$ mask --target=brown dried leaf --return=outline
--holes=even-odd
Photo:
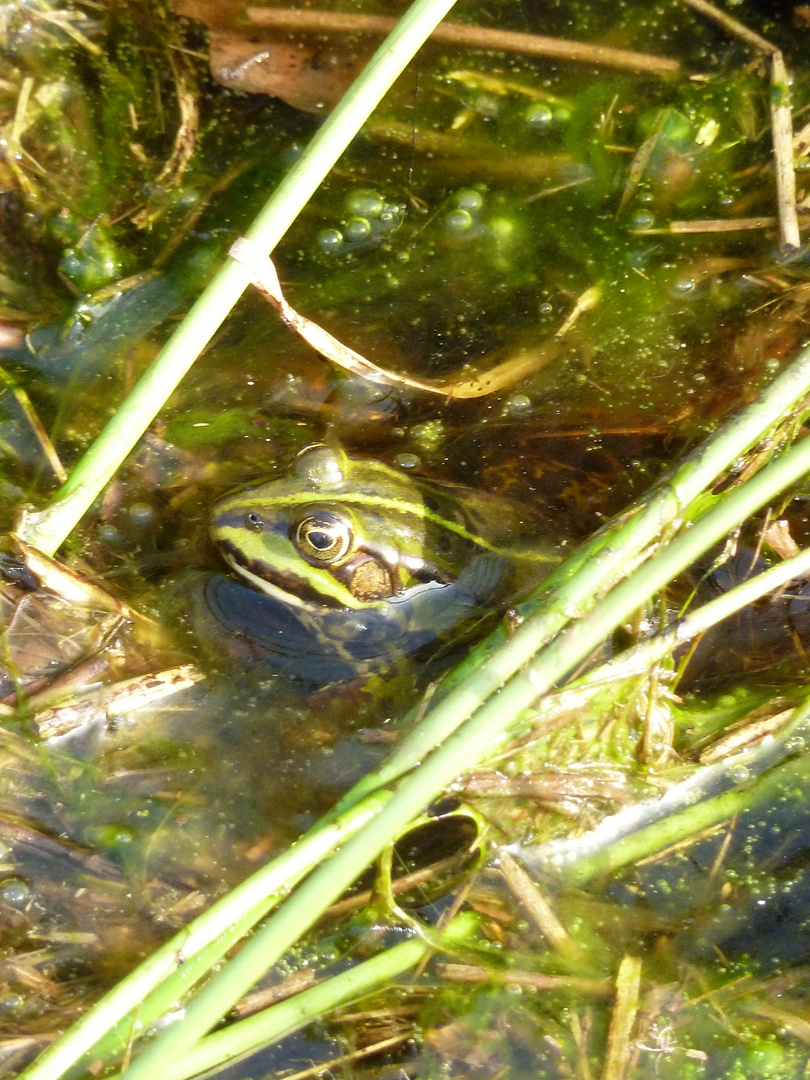
[[[265,34],[252,32],[238,33],[215,30],[211,32],[209,64],[213,77],[224,86],[245,92],[261,93],[280,98],[293,107],[304,111],[318,113],[327,112],[334,107],[362,69],[371,54],[371,50],[350,51],[322,42],[291,41],[284,37],[269,37]]]
[[[276,97],[303,111],[321,113],[329,111],[340,99],[373,52],[374,42],[371,38],[359,51],[343,37],[333,38],[293,35],[282,30],[246,24],[244,4],[239,0],[173,0],[173,8],[177,13],[204,23],[211,31],[209,62],[211,72],[215,80],[227,87],[248,93],[261,93]]]

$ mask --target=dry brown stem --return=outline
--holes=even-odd
[[[730,34],[747,43],[767,55],[771,55],[779,50],[775,46],[756,32],[751,30],[737,19],[705,0],[682,0],[685,4],[724,28]]]
[[[36,712],[33,722],[40,739],[46,739],[65,734],[96,718],[102,713],[119,715],[132,712],[144,707],[154,705],[180,690],[188,688],[205,677],[192,664],[186,664],[164,671],[140,676],[94,691],[73,701]]]
[[[341,1056],[322,1063],[318,1063],[298,1072],[285,1074],[285,1080],[308,1080],[325,1075],[331,1075],[343,1066],[391,1050],[412,1038],[412,1032],[404,1032],[353,1051]]]
[[[584,994],[602,996],[610,993],[613,988],[610,981],[573,976],[556,975],[512,969],[508,970],[500,970],[459,963],[442,963],[437,965],[437,974],[448,981],[468,983],[498,983],[506,985],[530,987],[534,989],[551,991],[568,990]]]
[[[676,60],[632,51],[517,32],[447,22],[439,24],[431,36],[431,40],[457,46],[537,55],[662,76],[672,76],[680,73],[680,64]],[[247,17],[253,25],[270,29],[325,33],[361,33],[382,36],[391,32],[398,21],[393,17],[320,11],[252,7],[247,9]]]
[[[780,244],[780,250],[784,255],[799,248],[801,243],[796,203],[795,174],[793,156],[793,134],[788,75],[781,51],[769,41],[706,0],[682,0],[685,4],[724,28],[729,34],[750,45],[769,58],[771,63],[771,86],[770,105]]]
[[[67,478],[67,474],[49,437],[37,414],[29,397],[26,392],[4,369],[0,368],[0,384],[4,384],[6,389],[16,398],[19,407],[24,414],[47,462],[59,482],[64,483]],[[3,392],[0,388],[0,397]]]
[[[507,851],[503,850],[499,856],[500,869],[510,889],[525,909],[537,928],[543,935],[555,951],[570,954],[573,946],[572,940],[537,885],[523,868]]]
[[[779,219],[774,215],[746,218],[716,219],[672,220],[666,227],[632,230],[634,235],[649,234],[653,235],[664,234],[696,234],[771,229],[776,228],[779,224]],[[810,225],[810,217],[801,216],[797,218],[800,225]]]
[[[770,99],[771,121],[780,236],[780,251],[784,254],[799,248],[801,243],[796,202],[796,190],[793,154],[793,133],[788,74],[781,51],[775,50],[771,57],[771,92]]]
[[[630,1036],[637,1019],[639,1003],[639,994],[641,974],[641,961],[636,957],[625,956],[620,965],[616,980],[616,997],[608,1033],[608,1042],[604,1065],[601,1075],[601,1080],[622,1080],[628,1073]]]

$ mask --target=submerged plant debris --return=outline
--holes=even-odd
[[[443,640],[429,671],[406,658],[379,673],[308,685],[235,659],[205,592],[227,569],[208,534],[211,505],[235,487],[281,478],[300,449],[321,442],[437,485],[460,484],[473,511],[477,491],[532,510],[539,550],[569,555],[787,367],[805,341],[810,279],[802,237],[810,212],[806,9],[744,1],[718,10],[695,0],[463,4],[414,60],[274,252],[284,317],[366,363],[341,371],[288,327],[257,290],[248,293],[62,553],[76,580],[96,583],[80,603],[8,545],[0,552],[3,686],[0,740],[0,1076],[17,1075],[123,976],[217,898],[283,851],[403,738],[425,685],[471,646]],[[654,651],[655,632],[802,551],[808,542],[807,484],[797,483],[618,629],[603,650],[521,718],[520,732],[454,787],[229,1015],[236,1022],[290,997],[314,1023],[286,1020],[235,1054],[237,1076],[313,1075],[325,1069],[379,1076],[786,1078],[807,1076],[808,785],[805,656],[810,633],[806,566],[701,638]],[[24,505],[42,507],[127,393],[387,31],[391,6],[371,3],[284,8],[200,0],[161,3],[24,0],[0,6],[0,502],[7,531]],[[186,987],[124,1020],[78,1066],[87,1076],[128,1067],[136,1033],[157,1033],[176,1019]],[[704,498],[707,510],[790,442],[802,443],[803,403]],[[425,948],[368,981],[358,1002],[338,980],[414,936]],[[513,611],[499,632],[506,639],[532,606]],[[504,611],[481,616],[481,637]]]

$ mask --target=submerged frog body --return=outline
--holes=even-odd
[[[225,496],[213,508],[212,536],[229,565],[253,586],[248,589],[222,576],[210,579],[205,592],[208,605],[239,639],[248,658],[253,654],[275,669],[316,684],[339,681],[383,669],[398,657],[415,653],[453,631],[464,633],[485,614],[512,593],[519,579],[539,578],[555,559],[541,547],[531,521],[508,504],[465,488],[415,479],[377,462],[351,459],[337,448],[316,444],[299,453],[286,476]]]

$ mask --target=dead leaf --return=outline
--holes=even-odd
[[[235,33],[216,30],[211,32],[209,64],[213,77],[225,87],[251,93],[261,93],[280,98],[294,108],[313,113],[326,113],[334,107],[365,65],[372,50],[359,51],[314,41],[292,41],[284,37],[274,37],[253,33]]]

